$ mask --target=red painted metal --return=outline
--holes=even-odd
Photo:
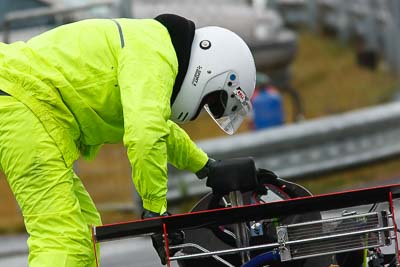
[[[96,243],[97,245],[96,241],[94,231],[95,228],[92,224],[91,229],[92,239],[94,252],[96,267],[99,267],[98,256],[97,254]]]
[[[164,238],[165,243],[165,247],[167,262],[167,266],[170,267],[170,263],[169,248],[168,236],[166,228],[166,224],[164,222],[163,226]]]
[[[393,196],[392,192],[389,192],[389,206],[392,214],[393,222],[395,237],[395,246],[396,252],[395,254],[397,258],[397,264],[399,264],[400,262],[399,249],[399,245],[398,241],[399,241],[397,228],[397,224],[395,215],[395,211],[393,201]]]

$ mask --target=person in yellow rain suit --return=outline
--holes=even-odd
[[[29,235],[29,266],[39,267],[54,266],[95,266],[95,261],[89,225],[100,225],[101,220],[93,202],[73,169],[73,164],[80,154],[86,159],[93,159],[102,144],[124,142],[132,168],[132,176],[135,186],[143,201],[143,207],[149,215],[165,214],[167,207],[167,161],[178,168],[198,172],[207,167],[208,157],[175,122],[182,123],[195,119],[203,106],[219,125],[229,134],[234,133],[251,107],[249,101],[254,89],[255,79],[255,65],[249,49],[242,39],[230,31],[219,27],[207,27],[196,29],[192,21],[173,15],[161,15],[154,19],[92,19],[64,25],[35,37],[28,41],[9,44],[0,43],[0,168],[4,173],[22,211],[26,228]]]

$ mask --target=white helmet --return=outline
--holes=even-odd
[[[174,122],[183,123],[196,119],[203,105],[208,113],[220,127],[224,131],[229,134],[233,134],[238,129],[246,115],[251,109],[250,99],[255,89],[255,83],[256,73],[254,60],[250,50],[245,42],[236,34],[226,29],[213,26],[196,29],[191,49],[190,59],[188,69],[180,90],[172,106],[172,111],[171,118]]]

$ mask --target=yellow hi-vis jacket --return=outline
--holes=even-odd
[[[178,168],[196,172],[204,166],[208,158],[206,154],[194,144],[183,130],[170,120],[170,99],[178,68],[178,61],[167,29],[157,21],[150,19],[137,20],[133,19],[92,19],[65,25],[40,35],[26,42],[17,42],[9,45],[0,43],[0,89],[8,93],[31,109],[57,144],[68,167],[79,157],[79,152],[87,159],[93,158],[102,144],[124,142],[132,168],[132,176],[136,187],[143,200],[144,208],[156,212],[164,212],[166,208],[167,176],[167,161]]]

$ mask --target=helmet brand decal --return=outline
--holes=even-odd
[[[211,46],[211,42],[208,40],[202,40],[200,43],[200,47],[205,50],[209,49]]]
[[[233,89],[233,93],[237,100],[241,103],[242,107],[240,110],[246,114],[251,110],[251,106],[250,101],[248,97],[244,91],[239,87],[237,87],[234,91]],[[232,110],[232,112],[236,112],[237,108],[234,109],[236,110]]]
[[[237,99],[242,103],[246,102],[247,100],[248,102],[248,98],[247,96],[239,86],[237,89],[233,90],[233,92]]]
[[[196,69],[194,76],[192,80],[192,82],[193,86],[197,86],[198,81],[202,71],[202,66],[198,66]]]

